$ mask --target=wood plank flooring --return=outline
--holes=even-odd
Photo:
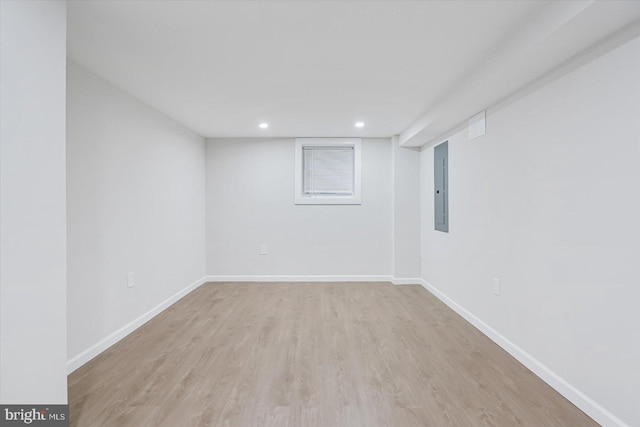
[[[68,377],[71,426],[157,427],[204,426],[251,427],[255,426],[398,427],[429,426],[596,426],[597,424],[419,285],[399,287],[384,283],[206,283]]]

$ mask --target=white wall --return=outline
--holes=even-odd
[[[36,2],[2,2],[0,6],[0,88],[1,95],[0,143],[0,402],[4,404],[63,404],[67,402],[66,361],[66,266],[65,167],[65,67],[66,45],[66,3],[50,1]]]
[[[72,359],[205,275],[205,150],[204,139],[135,98],[73,62],[68,62],[68,170],[68,355]],[[127,288],[127,272],[136,272],[136,287]]]
[[[393,248],[393,276],[397,279],[411,279],[420,278],[421,274],[420,210],[420,152],[414,148],[401,148],[395,136],[392,141],[393,149],[393,207],[394,211],[393,218],[394,225]]]
[[[487,111],[487,135],[468,142],[465,129],[449,138],[450,233],[433,231],[433,148],[421,153],[422,211],[422,269],[425,280],[535,358],[603,408],[632,426],[640,426],[640,229],[640,40],[634,39],[502,109]],[[492,277],[502,279],[502,296],[492,295]],[[608,425],[613,418],[597,420]]]
[[[368,275],[390,275],[392,251],[392,178],[391,146],[389,139],[364,139],[362,146],[362,205],[294,205],[294,139],[261,139],[210,139],[207,143],[207,274],[212,275]],[[260,244],[267,244],[268,255],[259,255]]]

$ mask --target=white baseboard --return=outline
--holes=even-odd
[[[420,278],[398,278],[392,277],[391,282],[395,285],[415,285],[422,284],[423,280]]]
[[[186,287],[145,313],[100,341],[81,353],[75,356],[67,361],[67,374],[71,373],[122,339],[164,310],[207,281],[205,277],[202,278]]]
[[[418,282],[439,299],[474,326],[554,389],[604,427],[629,427],[628,425],[579,390],[521,348],[505,337],[479,318],[439,290],[421,278]]]
[[[229,275],[219,276],[213,275],[204,277],[207,282],[389,282],[395,285],[412,285],[421,284],[422,278],[396,278],[389,275]]]
[[[205,276],[180,291],[100,341],[67,361],[67,374],[71,373],[122,339],[186,295],[206,282],[339,282],[343,281],[356,282],[393,282],[392,277],[383,275],[348,275],[344,276],[334,275],[307,275],[303,276],[287,275],[280,276],[272,275],[248,275],[244,276]]]
[[[277,276],[273,275],[263,276],[206,276],[193,283],[81,353],[66,362],[68,375],[135,330],[192,291],[207,282],[338,282],[342,281],[361,282],[390,282],[396,285],[420,284],[520,362],[553,388],[604,427],[628,427],[628,425],[587,396],[532,356],[505,337],[483,321],[442,292],[421,278],[393,278],[392,276],[376,275],[369,276],[359,275],[337,276],[325,275],[298,276],[292,275]]]
[[[204,277],[207,282],[392,282],[393,277],[384,275],[212,275]]]

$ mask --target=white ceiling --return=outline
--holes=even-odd
[[[572,55],[640,17],[640,2],[630,2],[462,1],[72,1],[68,8],[68,57],[206,137],[299,136],[386,136],[401,134],[408,145],[420,145],[444,129],[461,122],[469,115],[521,86]],[[482,92],[469,101],[462,89],[480,85]],[[262,120],[271,124],[266,131],[257,127]],[[365,128],[354,128],[355,121],[365,121]],[[447,99],[454,100],[459,107],[452,109]]]

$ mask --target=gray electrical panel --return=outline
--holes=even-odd
[[[435,230],[445,232],[449,232],[448,207],[448,142],[444,142],[434,147],[434,186]]]

